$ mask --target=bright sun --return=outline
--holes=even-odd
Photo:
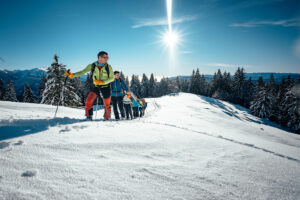
[[[163,36],[163,40],[166,45],[170,47],[172,47],[176,46],[177,42],[178,44],[179,38],[179,37],[177,33],[168,31],[169,32],[166,32]]]

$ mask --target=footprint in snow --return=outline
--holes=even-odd
[[[60,130],[59,133],[62,133],[71,131],[69,127],[67,125],[65,128]]]
[[[107,157],[103,155],[98,155],[97,157],[101,159],[106,159]]]
[[[19,142],[14,143],[15,147],[17,145],[22,145],[24,142],[21,140],[17,141]]]
[[[37,170],[28,170],[24,172],[20,175],[23,177],[31,177],[36,176],[37,172]]]

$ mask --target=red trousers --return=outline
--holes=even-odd
[[[91,91],[88,95],[88,96],[85,102],[85,114],[86,116],[90,116],[93,115],[93,103],[96,98],[97,98],[97,94],[93,91]],[[103,101],[105,111],[104,118],[107,119],[110,117],[111,113],[111,109],[110,104],[111,98],[109,95],[109,97],[104,99],[104,103]]]

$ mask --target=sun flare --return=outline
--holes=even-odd
[[[179,41],[179,35],[177,33],[173,32],[166,32],[163,36],[163,40],[166,45],[170,47],[172,47],[176,46],[176,45]]]

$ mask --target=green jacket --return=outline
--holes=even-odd
[[[100,71],[98,67],[97,68],[97,63],[95,63],[96,65],[93,75],[92,76],[94,82],[95,78],[96,75],[97,80],[105,81],[104,82],[105,86],[106,85],[114,81],[114,75],[113,71],[112,66],[106,63],[101,69]],[[86,66],[86,68],[81,71],[74,73],[74,77],[78,77],[84,75],[86,73],[91,72],[92,66],[92,64],[90,64]],[[108,65],[109,69],[109,77],[106,69],[106,65]]]
[[[139,102],[139,106],[140,108],[143,107],[143,101],[141,100],[137,101]]]

